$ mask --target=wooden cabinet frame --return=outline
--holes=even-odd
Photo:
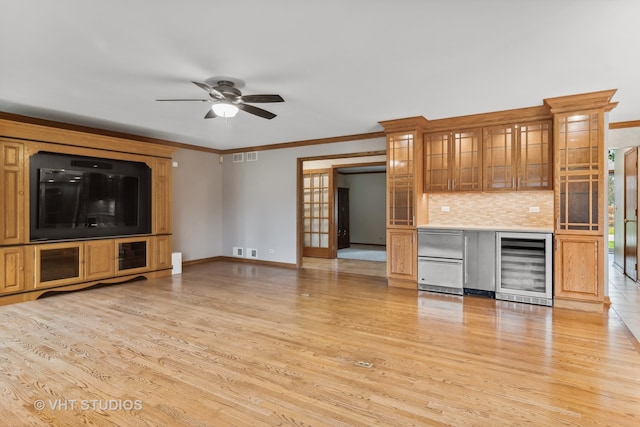
[[[544,99],[554,118],[554,185],[555,207],[555,260],[554,305],[558,306],[591,310],[602,310],[605,300],[604,294],[606,262],[604,247],[606,233],[604,196],[606,188],[605,179],[605,144],[606,113],[617,105],[610,101],[616,90],[611,90],[578,95]]]

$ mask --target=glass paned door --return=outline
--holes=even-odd
[[[332,169],[304,171],[303,178],[303,256],[330,258],[332,257],[331,213],[333,204],[332,199]]]

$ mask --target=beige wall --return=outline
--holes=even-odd
[[[553,191],[521,191],[523,192],[485,193],[437,193],[428,195],[429,225],[484,227],[503,227],[546,228],[553,229],[553,214],[554,202]],[[530,212],[530,208],[539,208],[539,212]]]

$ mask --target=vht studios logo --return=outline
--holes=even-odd
[[[120,399],[109,399],[105,400],[97,399],[84,399],[80,400],[74,399],[50,399],[46,400],[36,400],[33,407],[37,410],[43,410],[48,409],[52,411],[73,411],[77,410],[86,411],[121,411],[142,410],[143,406],[142,401],[128,399],[124,400]]]

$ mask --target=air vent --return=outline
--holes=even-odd
[[[258,161],[258,152],[254,151],[255,152],[248,152],[247,155],[247,162],[253,162]]]
[[[257,259],[258,258],[258,254],[257,249],[249,248],[247,248],[247,252],[246,257],[249,258]]]
[[[233,156],[233,162],[236,163],[244,162],[244,153],[234,153]]]

